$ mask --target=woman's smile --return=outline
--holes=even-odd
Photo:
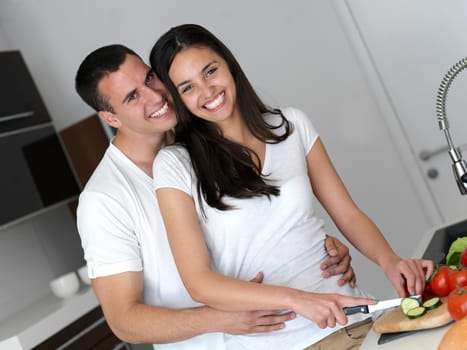
[[[204,104],[204,108],[208,109],[209,110],[214,110],[220,106],[224,102],[225,98],[225,92],[221,92],[215,99],[210,102]]]

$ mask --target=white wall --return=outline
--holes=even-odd
[[[5,38],[12,48],[21,50],[50,112],[57,129],[61,129],[93,113],[74,93],[73,82],[75,71],[85,55],[96,47],[117,42],[130,46],[146,58],[156,38],[171,26],[186,22],[196,22],[209,28],[228,44],[259,91],[273,105],[292,105],[303,109],[310,115],[321,134],[336,165],[355,200],[378,224],[396,250],[403,256],[409,256],[416,245],[419,238],[430,225],[430,221],[423,212],[393,144],[384,122],[362,75],[356,58],[329,0],[307,0],[291,2],[263,0],[225,3],[213,0],[159,2],[148,0],[133,2],[118,0],[84,0],[78,1],[42,0],[3,0],[0,4],[0,22],[3,26]],[[370,264],[353,249],[354,264],[359,274],[359,280],[364,287],[380,297],[389,295],[388,285],[377,268]],[[329,223],[330,231],[334,232],[333,226]]]
[[[381,90],[381,103],[389,106],[386,119],[394,122],[394,135],[397,140],[402,139],[396,135],[401,133],[406,140],[407,160],[412,164],[417,164],[418,176],[414,176],[417,185],[425,188],[435,200],[440,222],[452,222],[466,217],[467,203],[465,196],[461,196],[455,181],[444,135],[439,129],[436,116],[436,97],[442,79],[449,69],[467,54],[467,21],[464,20],[467,13],[467,2],[463,0],[436,1],[416,0],[409,1],[399,0],[372,2],[364,0],[347,0],[340,3],[346,3],[348,15],[353,23],[347,27],[350,32],[353,26],[359,37],[356,41],[362,48],[360,57],[366,57],[372,64],[367,65],[369,76],[373,78],[372,91]],[[446,109],[453,141],[455,146],[460,146],[466,143],[467,120],[465,114],[467,103],[465,96],[467,89],[467,76],[464,72],[455,79],[449,90]],[[443,150],[426,161],[417,156],[424,151],[439,150]],[[433,170],[439,172],[437,177],[428,177],[427,173]]]
[[[4,29],[2,25],[2,23],[0,20],[0,50],[3,51],[9,50],[10,47],[7,41],[4,33]]]

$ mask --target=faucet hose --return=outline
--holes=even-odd
[[[449,147],[449,154],[453,162],[457,162],[462,159],[459,150],[454,147],[449,131],[449,124],[446,115],[446,102],[447,94],[449,90],[450,86],[453,81],[458,75],[461,72],[467,67],[467,57],[462,59],[452,66],[443,78],[439,87],[436,100],[436,112],[439,128],[443,130]]]

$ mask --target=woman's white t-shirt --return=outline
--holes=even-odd
[[[264,284],[278,285],[316,292],[338,293],[359,296],[364,294],[357,288],[352,289],[347,284],[340,288],[337,284],[338,275],[324,280],[319,265],[328,257],[324,247],[325,233],[323,226],[323,221],[316,216],[313,207],[313,193],[308,175],[306,157],[317,139],[318,134],[307,116],[299,110],[292,108],[285,108],[281,110],[294,127],[293,133],[285,140],[277,144],[266,144],[265,158],[262,173],[267,175],[267,181],[280,186],[280,196],[265,196],[248,199],[224,198],[225,203],[232,205],[237,209],[222,211],[208,206],[204,200],[202,204],[205,211],[206,217],[201,214],[199,199],[196,188],[197,184],[187,150],[178,144],[164,148],[157,156],[154,164],[155,188],[176,188],[190,195],[195,203],[199,219],[211,257],[214,269],[222,274],[244,280],[249,280],[262,270],[265,275]],[[274,332],[243,336],[232,336],[230,340],[231,348],[236,349],[241,346],[250,349],[302,349],[332,333],[341,327],[321,329],[309,320],[299,316],[294,320],[287,322],[285,329]],[[276,115],[266,115],[268,123],[276,125],[280,124],[280,117]],[[355,315],[348,318],[351,323],[364,319],[369,315]]]

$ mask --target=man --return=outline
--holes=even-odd
[[[152,163],[159,149],[173,141],[172,130],[177,121],[165,88],[152,71],[136,53],[121,45],[111,45],[96,50],[89,54],[81,64],[76,75],[76,90],[83,100],[96,110],[105,123],[117,129],[116,135],[80,196],[78,210],[78,227],[93,289],[103,309],[107,322],[118,338],[131,343],[154,343],[156,348],[197,349],[225,349],[223,333],[240,334],[274,331],[286,327],[285,322],[295,317],[294,313],[275,315],[278,310],[263,310],[252,312],[226,312],[195,304],[184,288],[173,260],[152,183]],[[328,238],[327,249],[335,255],[325,265],[330,266],[336,264],[333,269],[323,272],[329,275],[346,271],[340,283],[356,283],[347,248],[334,238]],[[255,277],[254,282],[262,282],[262,273]]]

